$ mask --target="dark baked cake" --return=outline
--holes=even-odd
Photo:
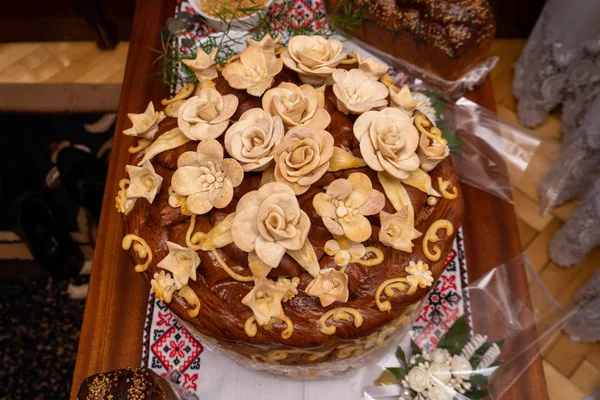
[[[352,357],[382,343],[407,317],[434,285],[443,268],[463,214],[463,202],[444,138],[418,108],[407,88],[397,89],[374,61],[346,57],[337,41],[303,37],[294,37],[286,50],[268,38],[251,44],[238,61],[231,62],[218,75],[211,57],[201,52],[194,70],[202,83],[185,86],[164,110],[174,118],[167,118],[149,107],[145,114],[131,115],[134,127],[124,133],[138,135],[139,143],[128,167],[129,180],[122,180],[116,207],[125,214],[124,249],[129,249],[138,271],[152,282],[155,293],[179,316],[204,335],[254,362],[297,365],[312,364]],[[313,68],[322,76],[303,76],[291,68],[298,47],[313,58],[326,57]],[[247,84],[252,76],[252,61],[261,65],[263,59],[274,80],[257,89]],[[252,146],[272,147],[252,162],[245,155]],[[217,98],[213,89],[224,98],[213,107],[201,98],[208,93]],[[239,103],[228,118],[228,102],[233,101],[232,95]],[[301,84],[305,81],[324,79],[313,86]],[[227,203],[229,185],[233,186],[233,198]],[[292,113],[294,105],[304,107],[302,113]],[[244,167],[242,180],[234,164]],[[293,85],[303,89],[303,100]],[[220,147],[225,160],[220,164]],[[271,127],[272,135],[263,134]]]
[[[85,379],[82,383],[78,392],[77,400],[105,400],[109,399],[116,400],[176,400],[180,398],[174,394],[168,383],[151,370],[144,368],[127,368],[93,375]]]
[[[488,0],[342,0],[357,7],[363,7],[364,23],[358,26],[353,26],[347,33],[368,44],[395,57],[404,60],[446,80],[452,81],[457,80],[487,57],[495,34],[495,22]],[[327,0],[328,13],[333,13],[340,0]]]

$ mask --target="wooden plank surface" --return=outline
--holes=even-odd
[[[75,399],[79,386],[85,377],[97,373],[132,366],[139,366],[141,362],[142,335],[149,290],[148,284],[135,273],[130,262],[121,247],[123,224],[122,217],[114,209],[114,198],[118,190],[118,182],[124,175],[124,169],[129,157],[127,150],[133,139],[120,133],[130,124],[126,112],[142,112],[150,99],[157,104],[166,94],[166,88],[157,81],[150,80],[151,64],[155,55],[148,47],[159,47],[159,32],[166,20],[174,12],[175,0],[166,0],[161,2],[140,1],[137,5],[120,105],[97,242],[73,381],[71,398]],[[467,212],[463,223],[470,281],[477,279],[502,262],[521,253],[518,230],[513,206],[475,188],[463,186],[463,193]],[[510,399],[522,399],[535,400],[548,398],[541,361],[538,357],[503,398]],[[494,96],[489,79],[468,96],[474,101],[490,109],[494,110]],[[527,281],[524,270],[517,270],[512,280],[515,289],[524,304],[529,304]]]
[[[83,322],[81,332],[76,365],[74,372],[71,398],[75,399],[81,382],[88,376],[96,373],[133,366],[141,365],[142,333],[150,286],[134,272],[126,253],[120,248],[123,234],[123,216],[115,211],[114,201],[118,188],[118,181],[124,177],[124,168],[129,158],[128,148],[133,142],[133,138],[123,135],[122,131],[131,124],[126,112],[143,112],[151,99],[156,105],[167,95],[168,89],[157,80],[151,80],[152,62],[156,55],[149,47],[160,48],[160,31],[165,25],[166,19],[174,14],[176,0],[138,1],[137,3],[117,121],[100,222]]]

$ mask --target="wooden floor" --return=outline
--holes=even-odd
[[[576,292],[596,271],[600,257],[600,249],[593,252],[579,265],[566,269],[558,267],[549,260],[547,246],[553,235],[569,217],[577,206],[577,202],[570,203],[553,210],[546,216],[538,215],[539,201],[536,188],[560,152],[553,147],[536,156],[530,167],[514,184],[515,188],[513,193],[519,224],[519,231],[523,247],[533,266],[554,297],[564,304],[568,303]],[[121,43],[114,51],[100,52],[92,42],[60,42],[47,43],[0,44],[0,83],[7,82],[39,83],[43,82],[60,83],[120,83],[123,78],[128,47],[128,43]],[[591,393],[600,383],[600,345],[574,344],[561,332],[543,350],[544,364],[551,400],[578,400]],[[498,114],[502,119],[519,124],[515,111],[516,105],[511,93],[513,66],[525,44],[523,40],[495,40],[491,53],[500,57],[500,64],[491,72]],[[536,129],[539,134],[560,141],[560,115],[552,115],[543,125]],[[533,296],[536,308],[546,307],[541,298]]]

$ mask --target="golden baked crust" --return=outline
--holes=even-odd
[[[296,261],[286,254],[277,268],[272,269],[268,276],[274,280],[280,277],[299,278],[298,293],[281,307],[293,325],[292,336],[286,337],[287,322],[275,323],[270,327],[257,327],[255,335],[250,338],[244,324],[252,321],[253,311],[241,301],[253,289],[252,274],[248,267],[248,254],[242,251],[233,243],[214,251],[235,273],[248,278],[249,282],[236,281],[223,268],[212,251],[197,251],[201,261],[196,271],[196,279],[187,283],[200,302],[199,309],[175,291],[169,304],[170,309],[206,336],[217,339],[223,345],[256,361],[275,362],[283,364],[310,364],[350,356],[348,344],[381,332],[389,324],[399,324],[406,321],[405,317],[427,294],[432,286],[416,287],[415,293],[397,292],[389,297],[382,291],[386,282],[409,275],[405,270],[410,261],[427,263],[435,281],[443,270],[446,256],[450,250],[463,214],[462,196],[455,199],[439,198],[435,206],[427,205],[428,195],[410,186],[405,186],[414,210],[414,227],[423,235],[413,240],[414,250],[409,253],[383,245],[379,239],[380,217],[376,215],[368,217],[373,227],[372,236],[363,244],[381,249],[384,259],[379,265],[367,266],[352,262],[347,267],[349,298],[345,304],[339,301],[323,308],[318,297],[310,296],[304,291],[313,279]],[[182,214],[181,208],[169,206],[170,184],[179,157],[185,152],[195,150],[199,143],[194,141],[157,155],[152,161],[155,172],[163,178],[163,183],[152,204],[146,201],[137,201],[125,218],[125,232],[144,239],[152,254],[152,259],[143,275],[149,280],[162,269],[156,265],[168,255],[167,241],[185,245],[187,232],[190,226],[190,216]],[[368,175],[375,189],[384,192],[376,172],[367,166],[335,172],[327,172],[304,193],[297,196],[301,209],[308,214],[311,224],[308,238],[315,250],[321,268],[339,268],[324,250],[325,243],[333,237],[313,207],[313,198],[334,180],[358,172]],[[334,138],[335,146],[351,150],[355,156],[360,157],[359,143],[352,132],[356,116],[343,114],[335,106],[336,97],[329,86],[325,93],[325,108],[331,116],[331,123],[327,129]],[[234,199],[226,208],[214,209],[204,215],[196,216],[193,232],[208,232],[216,224],[235,211],[238,201],[245,194],[260,187],[261,172],[246,172],[242,183],[234,189]],[[261,106],[261,99],[230,87],[220,75],[215,81],[216,90],[223,95],[234,93],[240,104],[230,120],[235,121],[247,110]],[[431,261],[423,252],[423,242],[431,225],[440,219],[447,220],[454,228],[452,232],[442,229],[436,231],[439,241],[435,242],[441,253],[436,261]],[[434,188],[440,191],[438,177],[460,193],[459,185],[450,158],[446,158],[429,172]],[[275,77],[274,88],[281,82],[301,83],[294,72],[285,69]],[[177,126],[177,119],[167,118],[160,126],[157,137]],[[136,264],[142,264],[148,259],[131,247],[131,255]],[[332,309],[345,313],[350,320],[332,321]],[[144,155],[143,151],[132,156],[129,164],[137,165]],[[396,211],[387,196],[384,212],[392,214]],[[383,312],[380,303],[388,300],[392,309]],[[216,139],[222,144],[225,134]],[[433,251],[433,244],[428,244],[429,251]],[[364,259],[375,258],[372,253]]]

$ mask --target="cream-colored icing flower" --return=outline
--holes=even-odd
[[[257,41],[248,36],[247,39],[248,46],[254,46],[262,48],[266,53],[273,54],[275,53],[275,46],[279,43],[283,36],[279,35],[274,38],[272,38],[268,32],[261,40]]]
[[[427,392],[427,400],[452,400],[454,397],[454,390],[446,385],[434,384]]]
[[[331,39],[327,39],[321,36],[309,36],[299,35],[291,38],[288,44],[287,50],[282,53],[281,57],[286,67],[297,72],[302,82],[307,84],[316,85],[322,85],[326,83],[338,64],[346,58],[341,41]]]
[[[274,282],[264,277],[256,279],[254,288],[242,299],[242,304],[251,308],[256,318],[256,322],[261,326],[267,325],[273,317],[282,320],[285,316],[281,303],[283,299],[287,294],[289,289],[283,286],[279,286]]]
[[[431,384],[431,379],[428,371],[423,368],[419,367],[413,367],[409,372],[406,377],[406,381],[411,389],[419,393],[427,389]]]
[[[146,198],[151,205],[157,193],[160,189],[163,179],[161,176],[156,173],[150,161],[146,161],[141,167],[130,165],[126,165],[126,171],[129,175],[130,183],[125,192],[126,199]]]
[[[259,259],[272,268],[277,267],[286,251],[299,250],[304,246],[310,227],[310,220],[307,214],[301,210],[297,199],[294,193],[287,185],[275,182],[263,185],[260,189],[245,194],[237,204],[236,211],[231,230],[234,243],[244,252],[255,252]]]
[[[395,108],[386,108],[380,111],[370,111],[363,114],[356,119],[353,128],[354,135],[360,143],[360,150],[365,162],[375,171],[386,171],[398,179],[405,179],[409,177],[409,173],[419,168],[420,160],[416,152],[419,142],[419,134],[409,118],[401,111]]]
[[[277,115],[281,117],[285,125],[289,128],[300,125],[307,126],[316,129],[326,129],[331,121],[330,115],[324,108],[324,87],[317,89],[310,85],[306,84],[298,86],[290,82],[282,82],[277,88],[273,88],[267,91],[262,98],[262,106],[265,111],[272,115]]]
[[[330,164],[329,162],[333,154],[334,140],[332,135],[328,132],[324,130],[310,128],[302,126],[298,126],[288,131],[283,140],[276,148],[274,154],[276,164],[275,171],[275,179],[279,182],[284,183],[293,189],[294,193],[298,195],[307,191],[311,185],[324,175]]]
[[[185,136],[193,140],[215,139],[223,133],[227,128],[230,118],[235,112],[238,106],[238,99],[234,94],[230,94],[223,96],[215,89],[206,87],[200,90],[197,95],[189,98],[180,107],[178,113],[178,126]]]
[[[388,87],[390,99],[390,106],[400,109],[403,112],[409,117],[413,116],[413,112],[424,102],[415,100],[412,95],[408,85],[405,84],[400,90],[396,86],[392,85]]]
[[[221,73],[231,87],[242,90],[246,90],[248,94],[259,97],[273,84],[274,78],[281,70],[284,62],[273,54],[267,53],[263,48],[256,46],[248,46],[240,55],[240,60],[227,64]]]
[[[353,173],[346,179],[342,178],[334,181],[328,186],[326,193],[317,193],[313,199],[313,205],[316,211],[322,218],[325,225],[332,234],[340,236],[344,235],[350,240],[356,242],[363,242],[371,236],[372,230],[371,224],[365,216],[374,215],[381,211],[385,205],[385,196],[380,192],[372,188],[371,181],[368,176],[362,173]]]
[[[431,359],[434,363],[443,364],[449,364],[452,358],[449,352],[445,349],[437,348],[431,354]]]
[[[158,124],[167,116],[161,111],[155,112],[155,110],[152,102],[149,102],[146,110],[140,114],[128,113],[128,116],[133,125],[132,127],[123,131],[124,134],[150,140],[152,140],[158,129]]]
[[[382,83],[370,79],[366,73],[358,69],[353,69],[349,71],[338,69],[332,73],[333,85],[333,90],[337,100],[336,105],[339,111],[344,113],[361,114],[373,109],[387,106],[388,89]]]
[[[207,80],[211,80],[217,78],[218,74],[216,68],[215,57],[218,51],[218,47],[214,49],[208,54],[200,47],[197,48],[196,58],[193,60],[185,59],[181,61],[192,70],[193,70],[195,75],[200,82]]]
[[[408,207],[404,207],[399,211],[394,214],[390,214],[384,211],[380,211],[380,217],[381,227],[379,233],[379,240],[383,244],[405,252],[411,252],[414,245],[411,241],[421,236],[421,233],[418,231],[410,224],[408,214]]]
[[[433,381],[437,383],[441,383],[445,384],[450,381],[452,377],[449,366],[445,364],[435,363],[430,364],[429,372]]]
[[[348,300],[349,295],[348,284],[348,276],[343,272],[338,271],[332,268],[327,268],[325,269],[321,269],[319,276],[309,283],[305,290],[306,293],[312,296],[318,296],[323,307],[326,307],[337,301],[344,303]]]
[[[178,168],[172,176],[171,186],[175,194],[186,197],[185,204],[192,213],[200,215],[209,212],[213,207],[224,208],[230,203],[233,197],[233,188],[239,186],[243,179],[244,173],[242,168],[236,160],[230,158],[224,159],[223,147],[214,139],[207,139],[200,142],[196,152],[191,151],[183,153],[179,158],[177,164]]]
[[[382,76],[386,74],[389,68],[386,64],[381,63],[374,60],[370,57],[363,58],[358,51],[356,52],[357,62],[358,60],[359,69],[362,71],[372,80],[378,81]]]
[[[451,366],[452,374],[455,376],[459,376],[464,379],[469,377],[472,373],[472,366],[468,359],[461,355],[456,355],[452,357]]]
[[[413,261],[410,261],[408,266],[404,270],[409,274],[406,278],[409,283],[413,286],[418,286],[424,288],[433,284],[433,277],[428,265],[419,260],[417,264]]]
[[[189,279],[196,280],[196,269],[200,263],[200,259],[197,253],[193,250],[187,247],[184,247],[172,242],[167,241],[167,245],[169,252],[167,256],[157,264],[158,267],[166,270],[172,273],[177,289],[181,289],[183,286],[188,284]]]
[[[350,263],[352,259],[361,259],[366,253],[366,247],[361,243],[354,242],[347,240],[343,240],[342,243],[335,239],[331,239],[325,243],[324,251],[327,254],[334,257],[334,262],[339,266],[346,266]]]
[[[425,134],[421,134],[419,145],[418,154],[420,161],[420,168],[427,172],[433,170],[437,165],[440,162],[450,154],[450,151],[445,139],[439,140],[430,140]]]
[[[153,292],[158,299],[166,303],[170,303],[172,299],[172,296],[176,289],[175,281],[172,277],[170,273],[165,273],[165,271],[160,271],[159,273],[155,273],[151,282],[151,287]]]
[[[274,157],[273,153],[276,146],[282,141],[284,134],[284,126],[280,117],[276,115],[272,116],[260,108],[254,108],[243,113],[239,120],[226,131],[224,143],[228,153],[234,158],[239,161],[244,171],[259,171],[263,170],[270,165]]]

